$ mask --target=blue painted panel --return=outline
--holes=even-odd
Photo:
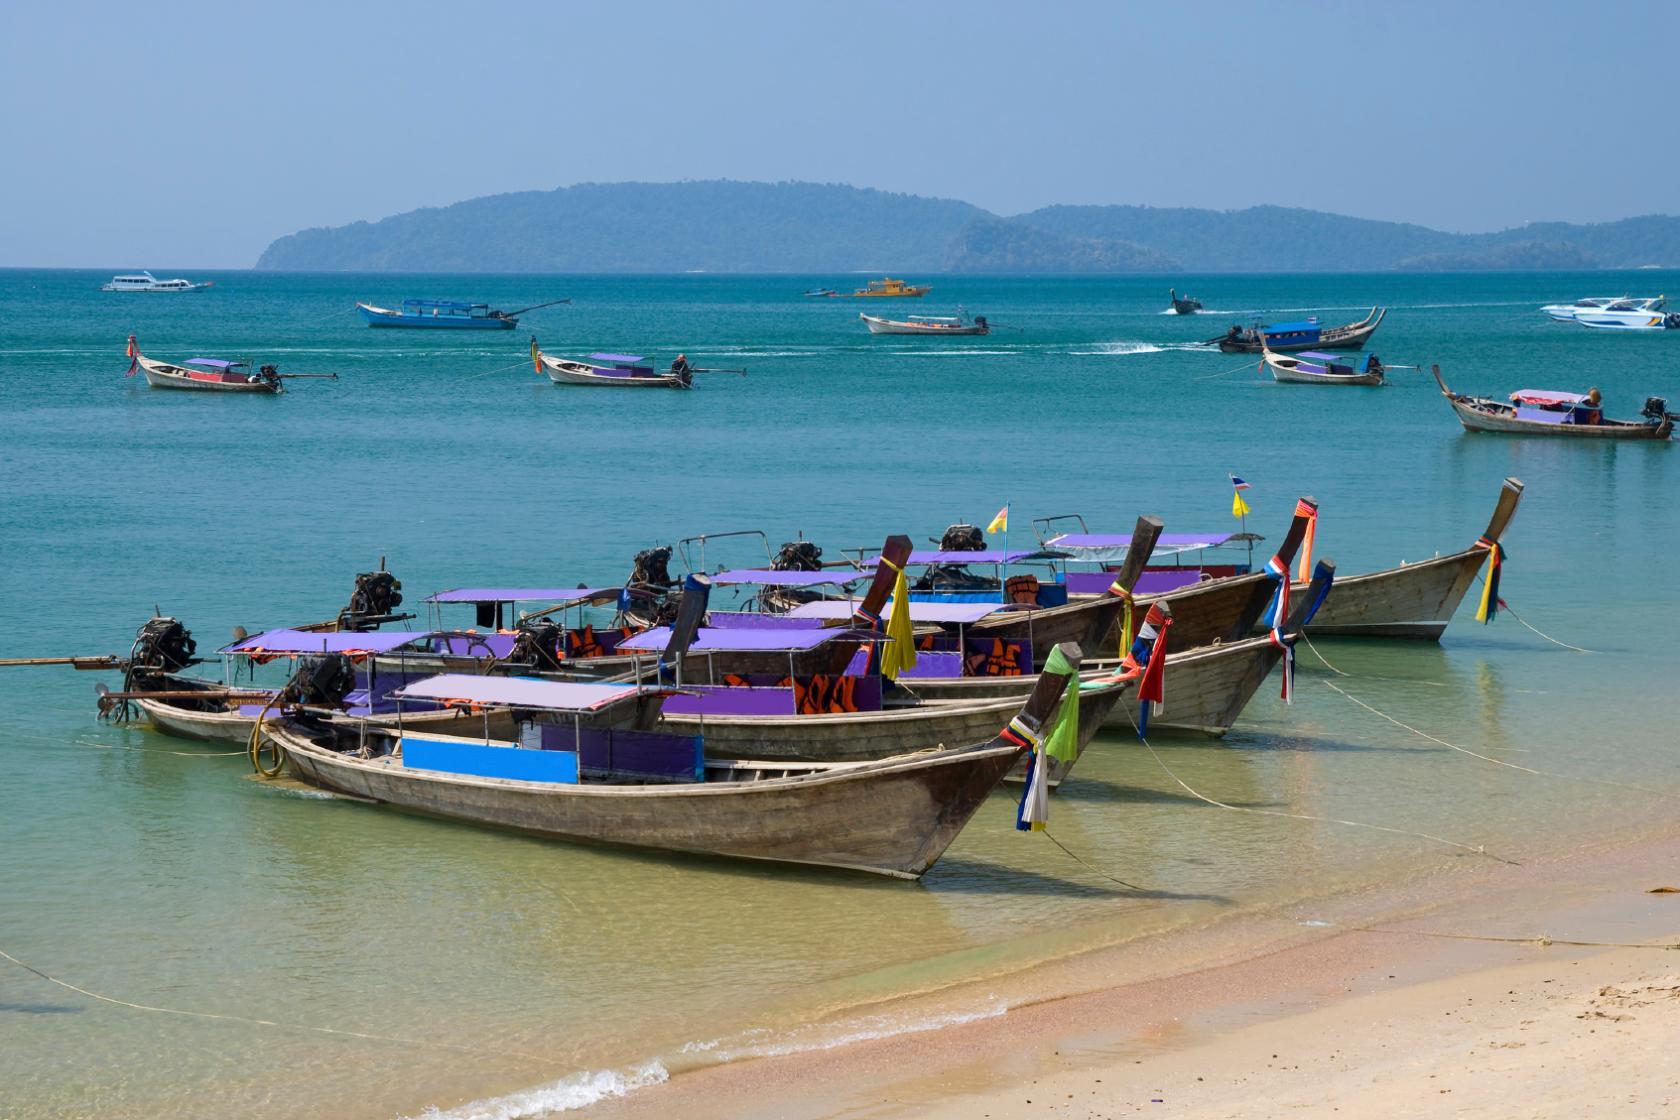
[[[403,764],[405,768],[475,776],[529,781],[574,784],[578,782],[578,757],[575,752],[502,747],[405,735],[402,740]]]

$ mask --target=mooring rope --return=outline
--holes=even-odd
[[[464,375],[458,380],[468,380],[486,376],[531,364],[529,358],[524,358],[518,361],[503,366],[473,374]]]
[[[1572,651],[1591,654],[1596,651],[1573,645],[1552,637],[1527,622],[1502,599],[1497,608],[1508,613],[1527,629],[1551,643]],[[1477,582],[1485,585],[1485,577],[1479,570],[1476,575]]]
[[[1253,360],[1249,360],[1234,368],[1223,372],[1209,375],[1201,375],[1193,378],[1193,381],[1198,381],[1218,378],[1227,376],[1256,366],[1258,363]]]
[[[187,1010],[132,1002],[95,992],[50,975],[0,949],[0,957],[51,984],[93,1000],[134,1010],[208,1020],[226,1021],[279,1029],[318,1033],[365,1040],[450,1050],[482,1057],[515,1057],[525,1061],[542,1065],[550,1064],[547,1059],[514,1051],[493,1051],[446,1042],[402,1038],[336,1028],[285,1023],[230,1014]]]
[[[1168,766],[1145,736],[1140,733],[1139,738],[1160,768],[1181,788],[1193,798],[1222,809],[1311,822],[1337,824],[1429,840],[1489,858],[1511,866],[1522,866],[1517,862],[1488,851],[1484,846],[1468,844],[1432,834],[1358,821],[1229,804],[1203,794],[1189,785]],[[1134,730],[1137,720],[1132,719]]]
[[[1050,833],[1046,827],[1042,832],[1051,842],[1078,863],[1093,873],[1107,880],[1133,891],[1146,891],[1148,888],[1127,882],[1103,871],[1088,862],[1070,849]]]
[[[1428,741],[1469,756],[1501,766],[1534,775],[1634,791],[1666,799],[1673,798],[1675,793],[1611,780],[1544,770],[1521,765],[1496,758],[1456,745],[1405,723],[1350,694],[1332,682],[1322,681],[1326,686],[1360,707]]]

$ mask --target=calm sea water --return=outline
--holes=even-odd
[[[457,584],[615,581],[640,547],[702,532],[762,528],[776,544],[800,531],[833,549],[986,520],[1008,501],[1017,544],[1034,516],[1081,512],[1095,531],[1159,512],[1170,531],[1230,527],[1228,471],[1251,481],[1252,527],[1276,540],[1299,493],[1321,500],[1319,548],[1349,574],[1464,547],[1479,535],[1506,474],[1529,484],[1508,541],[1504,595],[1528,623],[1595,654],[1569,653],[1505,617],[1483,628],[1464,610],[1439,647],[1348,642],[1324,646],[1346,689],[1397,720],[1467,748],[1562,776],[1534,776],[1457,754],[1348,703],[1304,652],[1297,703],[1285,708],[1269,685],[1225,743],[1158,743],[1163,762],[1195,789],[1230,803],[1369,822],[1530,857],[1661,823],[1680,788],[1667,720],[1680,461],[1673,446],[1578,446],[1463,434],[1423,372],[1402,371],[1381,391],[1274,386],[1244,360],[1189,345],[1257,315],[1353,320],[1374,302],[1393,308],[1373,347],[1391,364],[1439,363],[1457,389],[1601,388],[1612,415],[1633,416],[1647,394],[1680,401],[1680,337],[1620,337],[1545,321],[1541,302],[1680,287],[1676,274],[1173,278],[1214,310],[1198,318],[1163,316],[1164,280],[937,278],[924,313],[964,304],[1005,329],[964,342],[867,337],[853,302],[801,300],[803,288],[848,277],[396,277],[223,274],[212,291],[184,296],[101,295],[103,273],[0,271],[0,656],[120,652],[155,606],[184,618],[207,648],[231,632],[330,616],[346,599],[352,574],[387,558],[411,598]],[[195,1018],[96,1002],[0,960],[0,1116],[391,1117],[484,1100],[472,1116],[541,1115],[692,1065],[995,1014],[1036,987],[1032,962],[1478,858],[1416,837],[1220,810],[1195,801],[1135,742],[1103,741],[1055,803],[1051,832],[1089,864],[1143,889],[1131,892],[1011,824],[1012,804],[998,794],[922,884],[576,848],[303,795],[250,780],[244,759],[93,718],[94,673],[11,668],[0,672],[0,950],[70,983],[124,1002],[234,1018]],[[618,394],[549,386],[523,360],[528,326],[551,352],[629,351],[751,371],[705,378],[697,392]],[[165,393],[123,376],[129,332],[156,358],[246,354],[342,379],[298,382],[279,400]],[[351,304],[413,295],[475,298],[509,308],[570,294],[575,304],[534,313],[517,332],[455,335],[364,329]]]

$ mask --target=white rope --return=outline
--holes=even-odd
[[[229,1014],[185,1010],[132,1002],[101,994],[57,978],[24,962],[0,949],[0,957],[54,985],[93,1000],[134,1010],[193,1018],[234,1022],[281,1029],[328,1034],[365,1040],[444,1049],[485,1057],[514,1057],[533,1063],[547,1065],[547,1060],[513,1051],[492,1051],[444,1042],[407,1039],[328,1027],[289,1024]]]
[[[1584,653],[1589,653],[1599,652],[1569,644],[1551,637],[1525,621],[1520,615],[1507,604],[1502,604],[1499,608],[1508,613],[1527,629],[1551,643],[1572,651]],[[1477,582],[1485,585],[1485,577],[1482,572],[1478,571],[1476,577]]]
[[[1467,844],[1432,834],[1357,821],[1228,804],[1210,797],[1192,788],[1169,767],[1141,732],[1139,738],[1161,769],[1185,792],[1196,799],[1223,809],[1308,822],[1337,824],[1429,840],[1489,858],[1511,866],[1521,866],[1517,862],[1487,851],[1484,846]],[[1135,718],[1132,723],[1136,731]]]
[[[1573,781],[1635,791],[1666,799],[1674,797],[1670,792],[1604,779],[1553,772],[1520,765],[1482,754],[1451,743],[1413,727],[1377,709],[1347,692],[1330,681],[1322,681],[1325,685],[1362,708],[1426,740],[1481,760],[1530,774],[1568,781]]]
[[[1192,379],[1195,381],[1214,379],[1227,376],[1257,366],[1258,362],[1251,360],[1245,362],[1241,365],[1229,370],[1219,373],[1208,375],[1201,375]]]

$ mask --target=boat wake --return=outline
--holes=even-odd
[[[1092,349],[1074,350],[1066,352],[1071,356],[1125,356],[1171,352],[1200,352],[1208,348],[1202,343],[1168,343],[1160,344],[1137,341],[1120,341],[1094,344]]]
[[[575,1074],[546,1085],[498,1097],[475,1101],[444,1111],[431,1108],[420,1114],[419,1120],[520,1120],[584,1108],[607,1099],[625,1096],[634,1090],[666,1081],[670,1076],[662,1064],[655,1061],[623,1071],[597,1071]]]

